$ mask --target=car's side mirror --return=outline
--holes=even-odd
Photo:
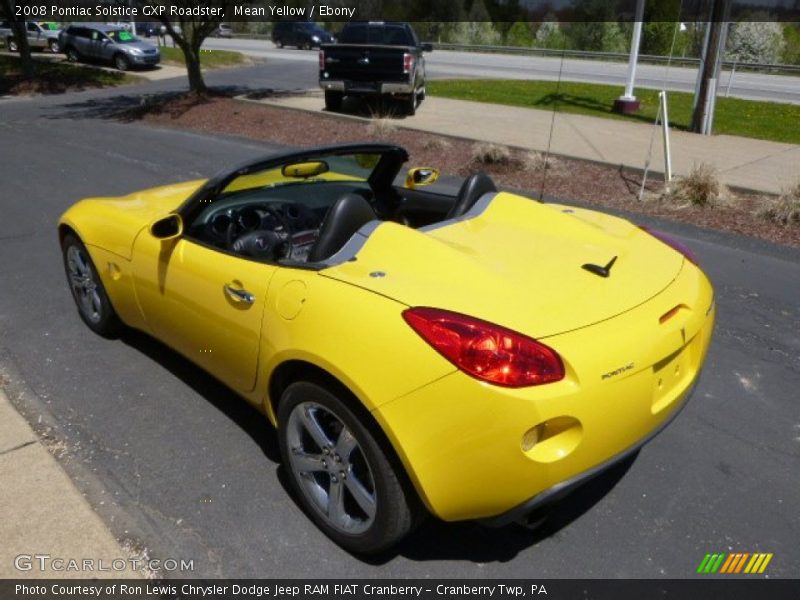
[[[432,52],[433,50],[433,44],[431,43],[422,43],[421,46],[423,52]]]
[[[152,223],[150,227],[150,233],[156,238],[162,240],[168,240],[180,237],[183,232],[183,222],[181,216],[177,214],[172,214],[159,219]]]
[[[439,172],[436,168],[422,167],[409,169],[405,183],[405,187],[412,190],[417,187],[429,185],[438,180]]]

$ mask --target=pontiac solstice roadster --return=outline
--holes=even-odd
[[[448,521],[475,519],[496,525],[525,520],[606,468],[633,454],[677,415],[698,378],[711,337],[715,310],[712,287],[689,250],[665,235],[593,210],[545,203],[498,190],[487,175],[469,176],[455,197],[423,189],[439,175],[435,169],[417,168],[398,178],[408,155],[403,148],[379,143],[314,148],[261,159],[203,181],[191,181],[117,197],[84,199],[67,210],[57,225],[67,277],[81,319],[95,332],[109,337],[125,326],[148,332],[202,367],[260,410],[277,429],[284,466],[300,504],[322,530],[345,549],[360,553],[379,552],[400,540],[426,512]]]

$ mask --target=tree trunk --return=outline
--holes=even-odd
[[[195,48],[193,44],[187,44],[182,49],[184,53],[189,83],[190,91],[197,93],[205,93],[207,90],[203,77],[200,64],[200,54],[199,49]]]
[[[3,12],[10,16],[10,23],[13,35],[17,42],[19,51],[21,67],[23,75],[26,79],[33,79],[35,72],[35,67],[27,37],[26,26],[25,22],[13,16],[15,14],[14,5],[15,3],[11,0],[2,0]]]

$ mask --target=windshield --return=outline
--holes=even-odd
[[[111,30],[113,31],[108,31],[106,35],[114,42],[123,44],[130,43],[134,43],[139,41],[133,34],[125,30]]]
[[[287,170],[285,165],[243,175],[236,178],[228,184],[224,191],[226,193],[263,188],[270,188],[300,183],[342,181],[366,182],[381,158],[381,153],[357,153],[359,154],[327,155],[305,159],[300,164],[304,165],[317,164],[324,165],[324,169],[302,175],[293,175],[291,170]]]

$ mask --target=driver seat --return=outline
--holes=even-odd
[[[356,193],[347,193],[340,197],[329,210],[320,228],[319,235],[307,258],[308,262],[320,262],[329,258],[344,247],[347,242],[363,225],[377,219],[377,215],[366,199]]]
[[[468,177],[463,183],[457,195],[456,200],[446,217],[446,220],[461,216],[470,210],[481,196],[490,192],[498,192],[493,180],[483,172],[478,172]]]

